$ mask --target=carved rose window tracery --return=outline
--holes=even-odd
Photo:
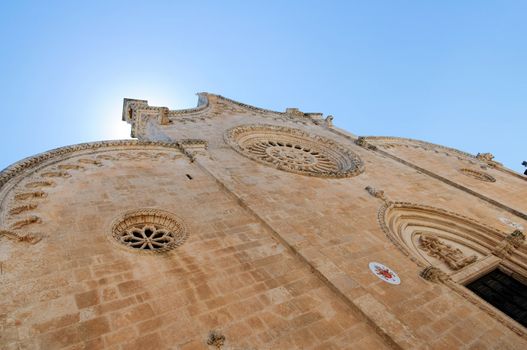
[[[170,213],[155,209],[142,209],[126,213],[115,221],[112,227],[112,236],[114,240],[130,249],[148,252],[164,252],[175,248],[183,243],[187,237],[187,232],[181,221]]]
[[[312,136],[300,130],[269,125],[252,125],[236,127],[228,131],[225,136],[226,142],[241,154],[259,162],[283,170],[304,175],[326,177],[353,177],[363,171],[363,164],[359,157],[347,148],[328,139],[318,136]]]

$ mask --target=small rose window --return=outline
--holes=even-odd
[[[157,209],[143,209],[126,213],[115,221],[112,227],[112,235],[115,240],[121,244],[131,249],[154,252],[164,252],[173,249],[182,244],[187,237],[187,232],[184,226],[180,220],[171,214]]]

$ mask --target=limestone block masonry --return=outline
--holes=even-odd
[[[0,172],[0,349],[465,349],[527,349],[526,316],[521,317],[522,290],[507,302],[520,297],[515,315],[487,301],[466,286],[493,271],[522,285],[527,285],[527,253],[524,234],[527,223],[527,178],[500,165],[489,152],[476,155],[421,141],[392,137],[359,137],[333,126],[333,116],[303,112],[295,107],[279,112],[257,108],[209,93],[199,93],[197,108],[178,110],[149,106],[146,100],[124,99],[122,119],[130,124],[133,140],[105,141],[67,146],[24,159]]]

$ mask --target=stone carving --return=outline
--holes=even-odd
[[[57,166],[57,168],[61,170],[83,170],[85,169],[83,166],[71,164],[62,164]]]
[[[365,137],[360,136],[355,142],[357,145],[366,149],[375,150],[377,149],[377,147],[368,142]]]
[[[29,204],[28,204],[16,207],[9,210],[9,214],[12,215],[16,215],[26,211],[30,211],[35,209],[37,208],[37,204],[31,203]]]
[[[170,123],[169,116],[169,109],[166,107],[161,107],[159,111],[160,111],[158,119],[160,125],[167,125]]]
[[[370,186],[367,186],[365,189],[368,193],[374,197],[387,201],[387,199],[383,190],[378,190]]]
[[[10,239],[21,242],[26,242],[32,244],[34,244],[38,242],[42,239],[43,235],[39,233],[27,233],[14,232],[16,231],[1,229],[0,227],[0,236],[3,236],[9,239]]]
[[[425,267],[427,266],[410,254],[409,247],[405,244],[402,235],[401,224],[396,218],[418,213],[425,213],[428,215],[421,217],[417,217],[413,219],[420,227],[431,225],[424,220],[429,220],[431,216],[439,219],[447,225],[445,228],[456,227],[458,222],[471,228],[471,231],[477,232],[481,232],[481,234],[495,237],[499,237],[505,235],[501,231],[472,218],[439,208],[407,202],[390,202],[382,205],[378,212],[378,223],[388,238],[406,255],[407,255],[420,266]],[[458,235],[462,236],[462,232],[454,231]],[[495,244],[498,244],[498,239]],[[398,212],[402,214],[395,214]]]
[[[155,147],[161,147],[169,149],[177,150],[178,146],[174,143],[131,140],[118,140],[116,141],[104,141],[88,143],[84,143],[60,148],[39,154],[35,156],[24,159],[12,165],[0,172],[0,189],[11,179],[24,171],[42,163],[50,159],[59,159],[75,153],[87,150],[91,151],[103,149],[123,147],[127,148],[140,147],[144,149]]]
[[[79,161],[77,162],[87,164],[98,166],[100,166],[99,167],[103,165],[102,162],[101,162],[97,160],[86,158],[82,158],[77,160]]]
[[[328,115],[325,119],[326,126],[328,127],[332,127],[333,125],[334,116],[332,115]]]
[[[505,239],[500,242],[492,252],[495,255],[501,258],[505,258],[509,256],[525,242],[525,236],[522,231],[516,230],[508,235]]]
[[[419,239],[420,247],[427,252],[428,256],[434,257],[444,262],[453,270],[458,270],[472,263],[477,260],[477,256],[474,255],[466,257],[460,249],[454,248],[450,245],[443,242],[436,236],[422,234]]]
[[[131,154],[133,159],[137,159],[146,158],[154,160],[159,159],[177,158],[182,156],[177,145],[171,143],[157,142],[142,142],[134,140],[125,140],[121,141],[106,141],[69,146],[61,148],[26,159],[7,168],[0,173],[0,189],[12,178],[18,175],[24,171],[38,165],[50,159],[55,158],[55,165],[61,158],[71,160],[69,156],[77,152],[81,152],[85,150],[94,151],[115,148],[116,150],[125,148],[128,152],[123,154]],[[100,154],[94,159],[84,157],[77,161],[84,165],[70,164],[60,164],[52,167],[50,171],[42,170],[38,175],[45,178],[52,177],[58,179],[72,176],[64,170],[83,170],[89,165],[98,167],[103,166],[102,160],[114,161],[121,160],[113,155],[104,154]],[[17,221],[11,226],[11,230],[5,230],[5,235],[10,237],[21,236],[20,240],[34,240],[38,236],[28,236],[24,234],[19,234],[14,231],[32,224],[37,224],[42,222],[41,218],[34,216]],[[16,201],[27,201],[39,199],[47,197],[47,193],[41,190],[37,190],[29,192],[20,192],[15,194],[13,198]],[[26,204],[15,206],[8,202],[5,210],[12,216],[17,215],[33,210],[37,208],[37,204],[30,202]],[[32,181],[27,183],[23,186],[28,189],[39,189],[57,185],[52,180],[44,180]],[[160,148],[168,149],[178,154],[171,156],[165,152],[159,152]],[[150,149],[158,152],[144,152]],[[140,152],[134,152],[136,148]]]
[[[463,175],[482,181],[487,182],[496,182],[496,179],[490,175],[486,173],[479,171],[471,169],[465,168],[463,168],[459,170]]]
[[[298,117],[302,117],[304,116],[304,112],[301,111],[297,108],[286,108],[285,114],[286,112],[286,114]]]
[[[45,187],[49,187],[54,185],[54,182],[50,181],[37,181],[33,182],[30,182],[25,185],[26,188],[34,188]]]
[[[101,154],[96,156],[97,159],[110,160],[115,160],[118,159],[113,156],[105,154]]]
[[[426,280],[437,283],[439,282],[443,282],[449,280],[449,276],[439,268],[433,266],[429,266],[425,268],[420,272],[420,276]]]
[[[454,234],[461,240],[467,239],[474,245],[478,245],[482,236],[486,239],[492,238],[492,243],[484,247],[477,248],[485,254],[491,253],[491,248],[500,244],[499,238],[506,235],[502,232],[477,220],[443,209],[407,202],[390,202],[382,205],[378,212],[378,223],[388,238],[406,255],[419,266],[425,268],[430,265],[418,257],[418,253],[405,243],[405,234],[412,234],[417,232],[409,230],[410,224],[416,227],[426,227],[430,225],[437,229],[444,229]],[[443,279],[447,277],[434,269],[420,272],[423,278],[429,278],[433,280],[439,280],[458,294],[486,312],[490,316],[522,337],[526,337],[525,328],[518,328],[518,324],[505,317],[481,298],[477,297],[465,287],[458,284],[449,279]],[[512,246],[523,243],[522,234],[515,233],[503,241],[509,242]],[[518,262],[504,257],[514,270],[522,270],[522,265],[518,266]],[[460,226],[467,229],[459,230]]]
[[[40,175],[43,177],[59,177],[66,178],[71,177],[71,174],[67,173],[69,172],[61,171],[51,171],[49,172],[45,172]]]
[[[225,141],[241,154],[259,162],[283,170],[304,175],[324,177],[350,177],[360,174],[364,169],[364,165],[358,156],[346,148],[328,139],[318,136],[312,136],[300,130],[270,125],[247,125],[233,128],[225,133]]]
[[[22,200],[35,199],[43,198],[47,196],[47,193],[46,193],[42,191],[35,191],[33,192],[29,192],[19,193],[14,196],[14,199],[20,201]]]
[[[218,331],[212,330],[214,331],[209,332],[209,335],[207,340],[207,344],[216,347],[217,349],[221,349],[224,345],[226,338],[225,336]]]
[[[490,153],[478,153],[476,156],[477,159],[481,161],[487,163],[485,164],[492,168],[497,168],[501,170],[504,170],[501,163],[498,162],[494,160],[494,156]],[[511,171],[506,171],[507,172],[511,173],[509,172]]]
[[[182,221],[170,213],[156,209],[140,209],[127,212],[120,217],[116,219],[112,225],[111,232],[113,239],[131,250],[157,253],[169,251],[181,245],[186,239],[188,235],[187,230]]]
[[[41,223],[42,221],[40,217],[36,216],[30,216],[25,219],[18,221],[11,225],[11,229],[16,230],[34,223]]]
[[[197,155],[202,154],[200,155],[205,155],[207,150],[208,144],[205,140],[193,139],[185,139],[178,142],[177,145],[186,156],[189,157],[190,161],[193,162],[195,161]]]
[[[491,153],[478,153],[476,156],[476,158],[482,161],[488,162],[493,161],[494,157]]]

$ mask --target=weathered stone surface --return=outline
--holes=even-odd
[[[125,99],[122,119],[130,123],[138,141],[112,141],[64,147],[23,160],[0,173],[0,348],[57,349],[103,348],[110,349],[261,349],[526,348],[526,329],[464,288],[462,283],[498,266],[518,276],[527,277],[523,227],[527,227],[526,180],[489,159],[418,141],[393,138],[357,138],[324,122],[320,115],[291,109],[284,113],[263,110],[210,94],[201,94],[198,108],[178,111],[149,106],[146,101]],[[246,154],[239,139],[228,136],[232,130],[257,130],[260,143],[272,130],[280,130],[280,136],[263,145],[250,141],[254,153]],[[393,286],[377,278],[367,267],[370,261],[382,262],[398,273],[402,284]],[[434,274],[419,275],[429,265]],[[431,247],[430,236],[438,241]]]

